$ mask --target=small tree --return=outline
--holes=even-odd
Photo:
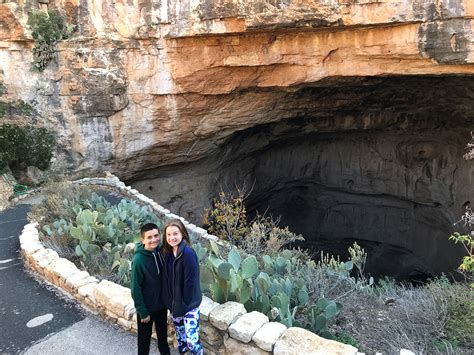
[[[239,190],[237,196],[233,196],[222,191],[217,198],[214,199],[213,204],[213,208],[206,209],[203,218],[203,223],[209,232],[224,240],[227,240],[234,244],[245,234],[247,227],[247,216],[244,201],[245,197],[243,191]]]
[[[467,234],[463,235],[457,232],[450,236],[448,240],[453,240],[456,244],[458,243],[462,244],[467,253],[467,255],[463,257],[462,262],[458,268],[461,272],[465,274],[468,279],[472,281],[474,274],[474,231],[471,230],[471,232]],[[471,229],[474,224],[474,214],[471,208],[467,205],[466,211],[463,215],[460,221],[454,224],[463,223],[464,226],[469,226]],[[474,284],[471,284],[471,287],[474,287]]]
[[[203,218],[203,223],[207,230],[221,239],[226,240],[233,244],[240,246],[245,252],[255,255],[272,255],[295,241],[305,240],[301,235],[297,235],[290,231],[288,227],[279,228],[280,218],[274,219],[272,216],[258,215],[252,220],[248,221],[245,200],[248,195],[244,189],[237,189],[237,194],[235,195],[221,191],[218,197],[214,199],[212,208],[206,209]]]

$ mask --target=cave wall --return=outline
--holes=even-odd
[[[374,275],[390,275],[401,278],[417,279],[454,270],[463,254],[463,250],[446,239],[455,230],[452,224],[458,221],[466,203],[471,200],[474,192],[474,165],[463,159],[466,143],[470,138],[469,129],[474,129],[472,108],[473,78],[447,77],[425,77],[355,78],[342,84],[330,83],[313,88],[304,87],[291,95],[300,98],[300,102],[325,101],[332,103],[338,100],[342,103],[332,107],[333,112],[318,111],[319,105],[299,107],[300,116],[239,131],[223,141],[211,156],[191,164],[170,166],[166,169],[150,170],[133,184],[137,189],[157,198],[172,210],[199,224],[204,210],[221,189],[227,191],[245,187],[249,194],[247,205],[250,213],[266,212],[281,218],[281,224],[306,237],[307,241],[303,245],[314,250],[343,255],[355,240],[364,247],[369,255],[367,270]]]
[[[471,1],[295,1],[152,1],[130,2],[102,0],[3,1],[0,5],[0,78],[12,99],[21,99],[31,104],[40,118],[38,123],[55,131],[60,143],[56,156],[55,167],[63,172],[82,175],[108,169],[126,180],[137,178],[145,169],[195,161],[212,154],[214,144],[237,131],[258,125],[298,116],[296,108],[311,104],[286,100],[300,86],[310,86],[329,79],[344,82],[344,78],[356,76],[474,74],[473,23],[474,7]],[[58,58],[42,73],[30,72],[32,40],[26,21],[28,11],[59,9],[76,28],[75,36],[58,44]],[[338,101],[313,103],[329,112]]]
[[[246,184],[254,187],[249,203],[257,210],[270,203],[275,213],[298,211],[305,223],[295,223],[296,216],[282,217],[295,231],[311,235],[314,243],[329,239],[329,231],[335,228],[336,244],[348,238],[346,233],[363,234],[375,253],[379,251],[381,237],[390,250],[415,252],[420,263],[406,269],[438,272],[440,264],[451,266],[459,259],[441,239],[446,237],[450,225],[462,212],[461,205],[472,196],[472,167],[461,158],[473,123],[474,27],[474,3],[469,0],[372,1],[324,0],[153,1],[67,0],[0,0],[0,81],[7,91],[0,99],[23,100],[34,108],[31,117],[3,117],[1,121],[48,127],[59,138],[52,169],[57,173],[80,177],[108,170],[195,223],[220,187]],[[57,9],[77,28],[72,38],[57,45],[57,59],[42,73],[30,71],[32,37],[26,24],[28,11]],[[315,220],[319,228],[307,227]]]

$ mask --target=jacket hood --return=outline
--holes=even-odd
[[[151,256],[152,254],[152,252],[147,250],[144,248],[144,244],[140,242],[137,242],[135,246],[135,254],[140,254],[148,256]],[[159,247],[158,247],[154,250],[158,251],[159,249]]]
[[[184,250],[186,246],[188,246],[187,242],[183,239],[178,246],[177,256],[183,253]]]

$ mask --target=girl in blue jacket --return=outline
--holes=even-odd
[[[162,249],[164,260],[166,283],[168,291],[163,292],[169,297],[164,297],[165,302],[173,317],[173,323],[175,327],[179,353],[184,353],[189,350],[193,354],[202,354],[203,350],[199,337],[199,327],[200,313],[199,306],[202,300],[202,295],[200,287],[199,268],[198,258],[195,252],[192,248],[187,230],[180,220],[171,220],[164,226],[164,244]]]

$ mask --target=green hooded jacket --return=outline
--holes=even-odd
[[[144,249],[143,243],[136,243],[135,252],[132,264],[131,283],[131,292],[137,313],[141,319],[148,317],[150,313],[165,308],[162,298],[162,267],[160,258],[157,254],[158,248],[152,252]]]

